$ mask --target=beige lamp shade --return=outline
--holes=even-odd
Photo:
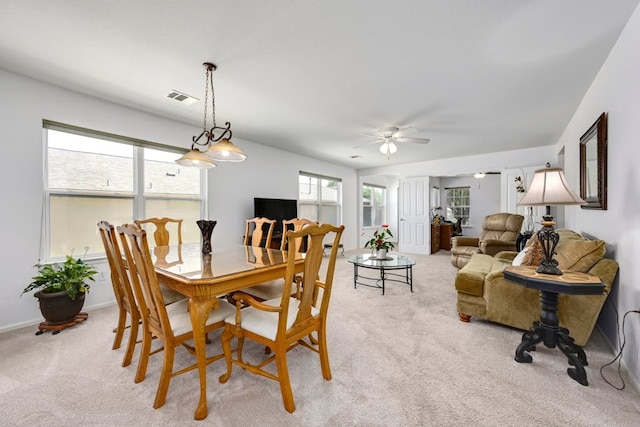
[[[528,190],[517,205],[527,206],[544,205],[578,205],[587,203],[569,186],[562,168],[554,168],[548,167],[536,171]]]
[[[216,167],[215,163],[201,152],[199,150],[193,149],[183,155],[180,159],[176,160],[176,163],[182,166],[190,167],[207,168],[205,169]]]
[[[210,146],[205,155],[211,159],[219,161],[240,162],[244,161],[247,157],[243,152],[228,139],[223,139]]]

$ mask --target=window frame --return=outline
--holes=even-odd
[[[199,175],[199,194],[196,198],[190,195],[181,196],[177,194],[160,195],[152,193],[145,193],[144,182],[145,182],[144,149],[150,149],[176,154],[176,158],[187,151],[181,148],[108,133],[52,121],[44,119],[42,128],[43,152],[43,200],[40,253],[40,262],[48,263],[61,261],[64,257],[52,256],[52,228],[51,221],[52,210],[51,203],[52,197],[60,196],[65,197],[78,197],[102,199],[128,199],[132,201],[132,210],[131,214],[133,220],[146,217],[146,205],[148,200],[198,201],[200,205],[200,216],[206,219],[208,206],[207,199],[207,177],[206,170],[201,169]],[[127,191],[116,191],[109,193],[93,190],[82,190],[66,188],[59,188],[51,189],[49,181],[49,130],[132,146],[132,187],[131,194]],[[95,251],[85,257],[90,260],[99,260],[105,257],[104,249],[100,247],[99,251]],[[82,256],[85,254],[76,252],[73,256]]]
[[[470,227],[470,215],[471,217],[470,208],[471,210],[470,195],[471,195],[470,186],[459,186],[455,187],[445,187],[446,201],[446,209],[452,209],[455,219],[462,218],[461,227]],[[452,199],[463,199],[461,198],[466,197],[468,201],[468,204],[464,204],[454,205],[451,204]],[[466,196],[462,195],[457,195],[452,197],[450,190],[466,190],[467,193]],[[467,215],[462,214],[458,215],[457,211],[467,209]]]
[[[338,210],[337,215],[339,223],[341,223],[342,215],[342,179],[340,178],[322,175],[301,171],[299,171],[298,182],[298,211],[303,206],[315,206],[317,214],[318,222],[322,223],[322,220],[320,216],[323,206],[332,207],[337,207]],[[300,187],[300,177],[315,178],[317,181],[317,199],[313,202],[309,200],[303,200],[301,196]],[[322,180],[329,181],[334,181],[337,185],[337,192],[336,201],[326,201],[322,200]]]
[[[371,199],[372,201],[370,206],[371,210],[371,225],[365,225],[365,218],[365,200],[363,196],[361,206],[363,227],[379,227],[386,223],[387,188],[384,186],[368,183],[362,183],[362,193],[364,196],[365,188],[369,188],[372,196]],[[375,190],[382,190],[382,201],[378,202],[374,196]],[[382,216],[383,217],[378,220],[376,213],[379,208]]]

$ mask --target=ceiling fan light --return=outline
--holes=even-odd
[[[205,155],[207,157],[214,160],[220,161],[237,162],[241,162],[247,159],[247,156],[243,153],[241,149],[234,145],[229,139],[223,139],[210,146]]]
[[[384,142],[380,147],[380,152],[383,154],[388,155],[393,154],[397,152],[397,146],[392,142]]]
[[[485,177],[486,175],[486,173],[484,172],[478,172],[474,174],[474,176],[476,179],[480,179]]]
[[[176,161],[177,165],[188,167],[196,167],[206,169],[216,167],[216,165],[213,161],[198,150],[193,149],[186,153]]]

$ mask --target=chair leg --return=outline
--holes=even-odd
[[[131,316],[131,323],[129,339],[122,365],[123,367],[128,366],[131,362],[137,341],[138,332],[139,320],[136,316]]]
[[[113,344],[112,349],[114,350],[120,348],[123,335],[125,327],[127,314],[126,310],[120,308],[119,310],[118,323],[115,331],[116,335],[115,335]]]
[[[276,362],[278,375],[284,406],[289,413],[293,413],[296,409],[291,387],[288,369],[286,353],[286,348],[279,348],[275,350],[276,356]]]
[[[165,404],[166,398],[172,374],[175,351],[175,346],[169,346],[169,342],[165,343],[165,346],[162,373],[161,374],[154,404],[154,409],[160,408]]]
[[[238,344],[237,347],[237,358],[241,363],[245,363],[244,362],[242,358],[242,354],[244,342],[244,336],[238,336],[237,339]]]
[[[227,368],[227,372],[219,377],[219,383],[225,383],[231,375],[232,368],[231,339],[233,338],[233,334],[225,329],[221,336],[221,342],[225,358]],[[238,352],[240,353],[242,349],[238,348]]]
[[[328,354],[328,350],[326,338],[325,328],[323,327],[318,330],[318,348],[320,359],[321,367],[324,380],[332,380],[331,372]]]
[[[143,332],[142,345],[140,355],[137,371],[135,379],[135,383],[139,383],[145,379],[148,362],[150,356],[152,337],[151,332],[147,331],[143,324]]]

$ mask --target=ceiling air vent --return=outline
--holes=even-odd
[[[190,105],[198,101],[198,99],[194,97],[178,91],[176,90],[171,90],[165,97],[173,99],[181,103],[186,105]]]

